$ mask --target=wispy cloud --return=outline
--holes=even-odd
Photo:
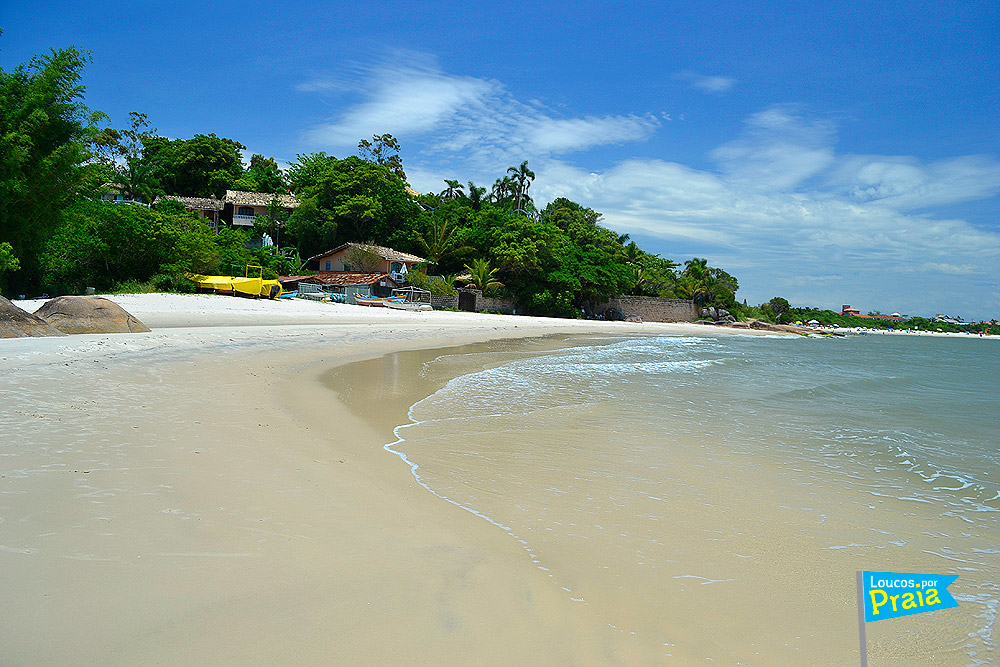
[[[690,70],[683,70],[673,73],[672,79],[689,82],[691,86],[704,92],[716,94],[721,94],[727,92],[736,84],[735,78],[715,75],[703,75]]]
[[[472,152],[485,160],[506,159],[510,156],[542,157],[552,154],[564,154],[600,146],[647,139],[661,123],[653,114],[572,118],[558,117],[535,100],[527,104],[518,101],[497,81],[448,74],[422,59],[403,59],[368,68],[359,84],[364,98],[335,119],[312,128],[306,135],[307,142],[317,147],[330,148],[354,146],[359,138],[388,131],[398,138],[422,137],[432,152]],[[340,83],[328,78],[318,77],[297,86],[301,92],[321,92],[340,87]]]
[[[837,123],[796,106],[778,105],[748,115],[739,134],[708,152],[712,166],[698,168],[665,159],[631,158],[594,171],[583,166],[589,148],[649,140],[661,126],[660,113],[575,117],[556,114],[542,102],[521,103],[498,81],[447,74],[431,63],[396,62],[363,70],[356,85],[361,97],[336,118],[313,129],[307,138],[315,148],[353,147],[360,137],[389,131],[417,150],[406,157],[410,181],[419,189],[440,190],[443,178],[459,177],[489,183],[509,166],[528,158],[538,177],[531,192],[539,204],[564,195],[602,212],[608,227],[657,239],[665,255],[680,259],[697,253],[739,275],[745,297],[765,299],[779,293],[794,302],[832,305],[867,300],[871,307],[918,311],[957,307],[1000,308],[975,281],[993,273],[1000,258],[1000,232],[936,213],[932,207],[995,197],[1000,191],[1000,162],[989,156],[958,156],[925,163],[913,157],[837,154]],[[893,294],[893,305],[872,301]]]

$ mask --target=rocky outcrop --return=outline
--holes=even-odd
[[[703,308],[701,312],[701,317],[704,319],[720,325],[729,324],[736,322],[736,318],[728,311],[722,308],[713,306],[711,307]]]
[[[64,296],[50,299],[38,309],[35,314],[60,331],[69,334],[104,333],[138,333],[151,331],[143,323],[123,309],[117,304],[105,298],[89,296]]]
[[[807,327],[792,325],[773,324],[759,320],[751,320],[748,325],[751,329],[804,334],[811,333],[811,330]]]
[[[23,310],[4,297],[0,296],[0,338],[38,337],[49,336],[60,336],[64,334],[39,317]]]

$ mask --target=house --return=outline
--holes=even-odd
[[[220,220],[220,215],[223,208],[224,202],[213,195],[207,198],[203,197],[193,197],[174,195],[165,195],[155,198],[154,205],[166,200],[178,202],[184,206],[186,211],[195,213],[201,218],[205,219],[211,227],[217,228]]]
[[[284,212],[290,214],[301,202],[291,194],[275,194],[227,190],[223,200],[223,207],[220,217],[222,221],[238,227],[252,227],[257,216],[264,215],[275,199]]]
[[[348,271],[322,271],[315,276],[303,277],[298,280],[298,284],[310,284],[319,285],[324,291],[334,294],[343,294],[346,302],[352,304],[356,303],[353,295],[387,297],[391,295],[393,289],[400,287],[400,283],[396,281],[387,273],[367,273]]]
[[[856,308],[849,305],[843,305],[841,314],[845,316],[852,316],[856,317],[860,315],[860,311]]]
[[[149,206],[142,198],[132,198],[125,195],[122,186],[112,183],[104,183],[101,187],[102,190],[100,199],[102,203],[121,204],[125,204]]]
[[[311,262],[317,261],[320,272],[342,272],[351,270],[349,263],[345,263],[345,257],[350,250],[356,248],[366,250],[379,256],[383,260],[376,270],[382,273],[386,273],[398,283],[406,283],[406,274],[419,264],[426,263],[426,259],[407,253],[381,246],[358,243],[347,243],[338,247],[311,257],[307,261]]]

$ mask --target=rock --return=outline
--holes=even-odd
[[[100,333],[129,333],[150,332],[149,328],[114,302],[101,297],[85,296],[64,296],[51,299],[41,306],[35,314],[62,332],[69,334]]]
[[[640,316],[633,314],[629,314],[625,319],[626,322],[633,323],[642,323],[643,321]]]
[[[792,325],[787,325],[773,324],[758,320],[754,320],[749,323],[751,329],[774,331],[779,332],[786,332],[802,334],[809,333],[811,331],[808,327],[804,327]]]
[[[44,320],[23,310],[4,297],[0,296],[0,338],[60,336],[65,334],[52,326]]]

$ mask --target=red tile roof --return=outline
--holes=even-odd
[[[302,279],[300,282],[328,285],[344,286],[359,285],[370,285],[378,283],[384,280],[395,285],[397,284],[385,273],[365,273],[341,271],[321,271],[317,275]]]

